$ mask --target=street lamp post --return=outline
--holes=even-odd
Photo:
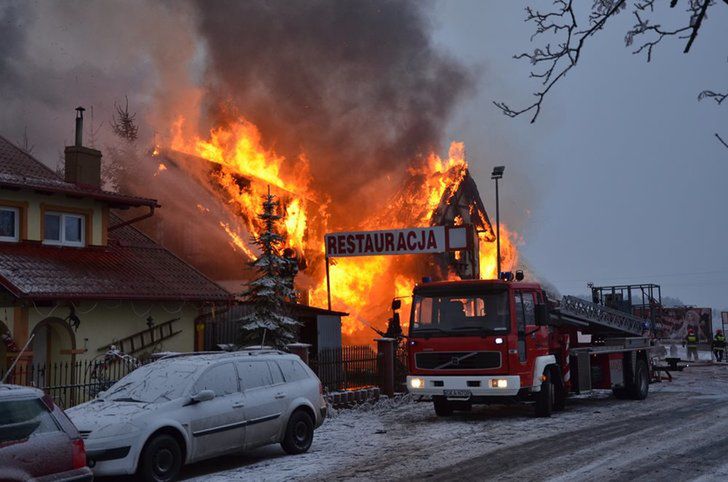
[[[506,166],[496,166],[493,170],[491,177],[491,179],[495,180],[496,206],[496,232],[497,254],[497,279],[500,279],[501,269],[500,235],[499,210],[499,186],[498,180],[502,178]]]

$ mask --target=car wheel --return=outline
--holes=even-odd
[[[157,435],[148,442],[141,455],[139,474],[145,481],[154,482],[165,482],[172,481],[176,479],[182,466],[182,451],[178,443],[175,438],[169,435]]]
[[[281,444],[283,450],[289,454],[299,454],[308,451],[313,441],[314,429],[314,422],[309,414],[302,410],[298,410],[293,413],[289,419],[284,438]]]

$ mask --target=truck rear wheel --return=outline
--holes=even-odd
[[[629,398],[636,400],[643,400],[647,398],[649,387],[649,376],[647,363],[643,360],[637,360],[635,371],[634,381],[629,388],[628,392]]]
[[[541,385],[541,390],[536,394],[535,413],[536,417],[550,417],[553,410],[555,399],[555,395],[554,386],[551,380],[551,376],[549,370],[543,374],[545,378]]]
[[[444,397],[440,396],[433,396],[433,402],[436,415],[441,417],[445,416],[449,416],[453,414],[453,407],[451,403]]]

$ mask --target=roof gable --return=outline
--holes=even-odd
[[[0,173],[3,177],[21,179],[32,179],[58,181],[63,182],[60,176],[42,163],[23,150],[13,144],[0,135]]]

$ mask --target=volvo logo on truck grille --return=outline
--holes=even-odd
[[[501,356],[500,352],[490,351],[479,351],[477,352],[422,352],[415,355],[416,366],[421,369],[442,370],[464,370],[485,369],[498,368],[501,364]]]

